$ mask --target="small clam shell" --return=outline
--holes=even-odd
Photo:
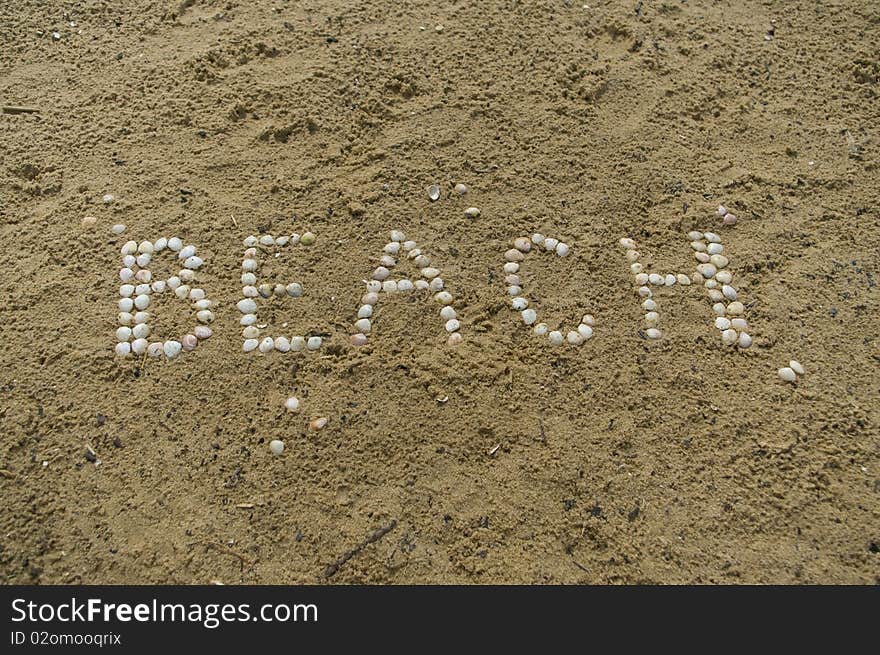
[[[323,429],[329,423],[329,419],[325,417],[319,417],[310,421],[309,426],[310,429],[315,431]]]
[[[537,315],[535,309],[524,309],[521,313],[522,321],[527,325],[532,325],[536,321]]]
[[[284,442],[281,440],[275,439],[270,441],[269,447],[271,453],[277,456],[283,454],[285,446]]]
[[[789,367],[783,367],[778,370],[778,375],[781,380],[788,382],[794,382],[798,376],[793,369]]]
[[[789,367],[796,373],[799,375],[805,375],[805,370],[802,364],[796,360],[791,360],[789,363]]]
[[[368,341],[366,335],[358,333],[351,335],[350,339],[350,343],[354,346],[358,347],[366,345]]]
[[[464,210],[464,216],[474,219],[479,217],[481,213],[479,208],[475,207],[470,207]]]
[[[265,354],[274,350],[274,341],[272,337],[267,336],[260,340],[258,348],[260,352]]]
[[[274,339],[274,348],[278,351],[284,353],[290,351],[291,345],[289,339],[283,336],[279,336]]]
[[[199,325],[194,327],[194,333],[197,338],[201,340],[207,339],[211,337],[213,333],[209,327],[203,325]]]
[[[524,253],[531,251],[532,243],[528,237],[519,237],[514,240],[513,244],[514,248]]]
[[[170,359],[177,357],[180,353],[182,349],[182,345],[179,341],[173,340],[169,340],[164,342],[163,347],[163,351],[166,357]]]
[[[247,352],[251,352],[257,349],[259,345],[259,341],[256,339],[246,339],[243,343],[243,351],[247,353]]]
[[[193,334],[187,334],[182,337],[181,340],[182,349],[185,351],[191,351],[195,350],[198,345],[198,341],[197,337]]]
[[[356,321],[354,325],[356,330],[361,333],[365,334],[369,334],[371,330],[371,323],[370,319],[366,318],[361,318]]]
[[[453,318],[448,320],[445,324],[445,328],[447,332],[454,332],[460,329],[460,323],[457,319]]]
[[[318,350],[321,346],[323,342],[322,338],[317,336],[313,336],[308,338],[306,342],[306,346],[308,350]]]
[[[296,397],[291,396],[285,400],[284,406],[288,411],[293,412],[298,412],[300,408],[300,400]]]

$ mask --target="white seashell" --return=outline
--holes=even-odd
[[[459,195],[459,196],[463,196],[468,193],[468,188],[465,184],[461,183],[457,183],[454,188],[455,193]]]
[[[169,340],[164,342],[163,347],[163,351],[166,357],[170,359],[177,357],[180,353],[182,349],[182,344],[178,341],[173,340]]]
[[[167,247],[171,250],[176,252],[180,251],[183,247],[183,243],[181,239],[177,237],[170,237],[167,242]]]
[[[261,235],[258,240],[260,244],[266,246],[270,246],[276,244],[274,239],[271,235],[265,234],[267,235]]]
[[[702,241],[692,241],[690,245],[694,251],[703,252],[707,251],[707,245]]]
[[[523,253],[521,251],[514,249],[510,249],[505,252],[505,257],[506,261],[511,262],[519,262],[523,261],[524,257]]]
[[[132,328],[131,333],[132,336],[137,339],[145,339],[149,336],[150,332],[150,328],[147,323],[143,322],[144,323],[138,323]]]
[[[443,320],[449,320],[455,318],[457,318],[457,314],[455,310],[450,306],[443,306],[440,311],[440,315]]]
[[[721,334],[721,338],[722,342],[726,345],[733,345],[737,342],[738,336],[736,331],[732,329],[724,329]]]
[[[134,354],[141,355],[145,354],[147,350],[149,344],[145,338],[140,338],[134,340],[131,344],[131,350]]]
[[[392,230],[390,234],[390,240],[396,242],[402,242],[406,239],[405,235],[402,231],[396,230]]]
[[[116,331],[116,335],[117,341],[121,342],[125,342],[130,340],[132,336],[132,329],[126,326],[120,326]]]
[[[721,290],[725,298],[729,300],[737,300],[737,292],[732,286],[724,284]]]
[[[592,326],[595,324],[595,320],[593,316],[590,314],[584,314],[581,320],[581,323],[588,326]]]
[[[291,412],[298,412],[300,408],[300,402],[298,398],[293,396],[286,399],[284,405],[287,410]]]
[[[378,301],[378,294],[372,291],[363,295],[361,299],[361,303],[365,305],[375,305]]]
[[[152,291],[150,284],[142,283],[135,286],[134,293],[135,296],[140,295],[150,295]]]
[[[574,345],[578,345],[583,344],[584,338],[579,332],[575,331],[568,331],[566,338],[569,344]]]
[[[159,252],[163,250],[167,247],[168,243],[168,238],[162,237],[155,241],[153,245],[154,247],[154,253]]]
[[[752,337],[743,331],[739,336],[738,343],[738,347],[745,349],[750,347],[752,343]]]
[[[397,282],[393,280],[385,280],[382,284],[382,292],[392,293],[397,292],[398,288],[397,286]]]
[[[162,342],[153,342],[148,345],[147,349],[147,353],[150,357],[157,358],[164,354],[164,348]]]
[[[445,328],[447,332],[456,332],[460,327],[460,323],[458,319],[453,318],[448,320],[445,324]]]
[[[548,238],[550,237],[544,239],[543,245],[546,251],[554,251],[560,240],[553,238]]]
[[[143,310],[149,307],[150,303],[150,299],[149,295],[142,294],[137,296],[134,300],[134,306],[139,310]]]
[[[436,292],[442,290],[444,287],[444,282],[442,278],[436,277],[430,281],[429,285],[429,289]]]
[[[261,353],[265,354],[274,350],[274,341],[272,337],[265,337],[261,340],[260,340],[258,348]]]
[[[240,319],[240,325],[247,326],[254,325],[257,320],[256,314],[244,314]]]
[[[653,294],[649,287],[645,286],[643,286],[638,288],[638,294],[642,297],[651,298]]]
[[[118,302],[118,307],[121,312],[126,313],[131,311],[134,307],[134,303],[132,299],[128,297],[123,297]]]
[[[715,243],[719,243],[721,240],[717,234],[709,232],[705,232],[704,235],[705,240],[709,242]]]
[[[677,274],[676,279],[679,284],[683,286],[687,286],[691,285],[691,278],[684,274]]]
[[[354,346],[359,347],[365,345],[369,341],[365,335],[359,333],[351,335],[350,339],[350,343]]]
[[[127,342],[120,342],[116,344],[114,349],[116,354],[123,357],[128,356],[131,352],[131,344]]]
[[[742,302],[737,301],[729,303],[726,309],[728,315],[737,316],[744,314],[744,306]]]
[[[117,235],[121,234],[125,231],[126,227],[125,225],[121,224],[114,224],[111,228],[112,233]]]
[[[252,272],[256,270],[258,265],[256,259],[244,259],[242,263],[242,270],[246,272]]]
[[[719,290],[715,289],[709,289],[707,293],[710,299],[714,302],[719,302],[724,300],[724,296]]]
[[[289,242],[293,245],[295,245],[301,242],[301,236],[296,233],[292,233],[289,238]],[[304,245],[308,245],[310,244],[306,244]]]
[[[213,333],[209,327],[202,325],[195,326],[193,331],[195,335],[198,339],[203,340],[211,337]]]
[[[640,252],[633,250],[628,250],[625,254],[627,260],[631,262],[635,262],[639,260],[640,256]]]
[[[731,320],[731,327],[740,331],[744,330],[748,327],[746,319],[742,318],[735,318]]]
[[[565,257],[569,254],[570,250],[570,245],[560,242],[556,246],[555,250],[557,255],[560,257]]]
[[[181,285],[174,289],[174,293],[177,297],[181,299],[185,299],[188,295],[190,288],[188,285]]]
[[[291,339],[291,351],[298,352],[304,350],[306,347],[306,342],[304,337],[300,336],[292,336]]]
[[[552,346],[553,345],[561,345],[563,342],[563,335],[558,331],[552,331],[548,333],[548,338]]]
[[[134,285],[128,284],[122,284],[119,289],[119,293],[121,297],[126,298],[132,296],[134,293],[135,289]]]
[[[287,285],[286,290],[287,294],[292,297],[301,297],[303,294],[303,288],[301,284],[294,282]]]
[[[257,288],[251,285],[247,285],[242,288],[242,293],[244,297],[249,298],[253,298],[259,296]]]
[[[470,207],[464,210],[464,215],[470,218],[474,219],[480,216],[480,212],[479,208],[475,207]]]
[[[511,306],[513,310],[518,311],[524,310],[528,306],[529,302],[525,297],[516,297],[511,300]]]
[[[196,301],[205,299],[206,294],[204,289],[198,288],[192,288],[188,295],[191,300]]]
[[[429,283],[424,280],[420,279],[416,281],[415,281],[414,285],[416,289],[423,290],[428,290],[430,287]]]
[[[532,244],[528,237],[519,237],[514,240],[513,245],[516,249],[524,253],[530,252]]]
[[[422,251],[419,251],[414,254],[415,250],[417,245],[415,241],[410,240],[408,241],[403,241],[402,248],[403,246],[403,250],[410,253],[410,257],[414,257]]]
[[[154,250],[153,242],[147,241],[142,241],[138,246],[138,252],[142,254],[152,254]]]
[[[696,231],[692,231],[687,234],[689,240],[694,241],[698,241],[702,239],[703,239],[703,233],[701,232]]]
[[[726,208],[722,205],[719,205],[719,206],[716,211],[716,216],[721,217],[725,216],[728,212]]]
[[[638,286],[645,286],[649,281],[650,276],[645,273],[638,273],[635,277],[635,284]]]
[[[123,256],[128,255],[135,255],[137,252],[138,245],[136,241],[130,240],[123,245],[121,249],[121,253]]]
[[[135,275],[134,271],[129,268],[125,267],[120,269],[119,273],[119,277],[122,282],[129,282],[134,279]]]
[[[354,325],[355,329],[359,332],[365,334],[369,334],[371,331],[371,323],[370,319],[366,318],[361,318],[356,321]]]
[[[778,374],[779,378],[785,381],[789,382],[793,382],[796,380],[797,376],[795,372],[791,367],[786,367],[778,369]]]
[[[546,237],[542,234],[538,233],[534,233],[533,235],[532,233],[531,239],[532,243],[536,245],[541,245]]]
[[[704,263],[697,266],[697,271],[700,272],[703,277],[708,279],[713,277],[717,271],[716,267],[712,264]]]
[[[720,270],[728,266],[729,260],[725,255],[715,254],[710,256],[710,262]]]
[[[631,250],[636,248],[636,245],[633,239],[629,238],[623,238],[619,240],[619,243],[624,249]]]
[[[724,249],[722,244],[718,243],[709,243],[707,250],[710,255],[718,254],[722,253]]]
[[[179,279],[183,282],[190,282],[194,280],[195,274],[193,270],[187,269],[181,269],[178,273]]]
[[[523,321],[526,325],[531,325],[535,322],[537,317],[535,309],[526,309],[521,312],[521,316]]]
[[[135,262],[140,268],[147,268],[151,261],[151,255],[147,254],[141,254],[136,257]]]
[[[805,375],[805,370],[802,364],[795,360],[791,360],[789,363],[789,367],[796,373],[800,375]]]
[[[269,447],[271,453],[277,456],[283,454],[285,446],[282,440],[275,439],[270,441]]]
[[[313,430],[320,430],[324,428],[328,424],[329,420],[325,417],[320,417],[313,420],[309,423],[309,428]]]
[[[372,316],[373,312],[373,307],[370,305],[363,305],[358,309],[357,316],[359,318],[368,318]]]
[[[724,270],[718,272],[714,278],[719,282],[723,284],[729,284],[732,280],[732,274],[728,270]]]
[[[521,286],[522,282],[519,276],[515,274],[511,274],[506,276],[505,277],[504,282],[508,285],[512,285]]]
[[[643,271],[643,267],[642,264],[638,263],[635,263],[631,264],[630,269],[633,274],[639,274]]]
[[[282,352],[289,352],[291,347],[290,342],[287,338],[283,336],[279,336],[274,339],[274,347],[277,351]]]
[[[396,264],[396,260],[392,257],[387,255],[383,255],[380,259],[380,264],[388,268],[393,268]]]
[[[514,285],[512,285],[507,287],[507,293],[511,296],[517,296],[521,294],[522,292],[522,288],[518,286]]]
[[[152,280],[151,270],[143,269],[138,271],[135,275],[136,280],[142,283],[148,283]]]
[[[655,328],[648,328],[645,332],[646,338],[653,340],[657,340],[661,338],[662,334],[660,330]]]
[[[441,291],[434,296],[434,299],[438,302],[444,305],[448,305],[453,302],[453,298],[450,293],[445,291]]]
[[[260,329],[252,324],[246,326],[242,331],[242,336],[246,339],[254,339],[258,337],[260,333]]]
[[[366,282],[366,288],[367,292],[377,292],[381,291],[382,285],[380,281],[376,280],[370,280]]]
[[[401,244],[398,242],[391,242],[386,244],[383,249],[387,254],[392,255],[396,255],[400,250]]]
[[[181,345],[183,350],[189,352],[195,350],[198,345],[198,341],[197,337],[193,334],[186,334],[181,339]]]
[[[646,313],[644,318],[646,325],[651,326],[656,326],[659,322],[660,318],[659,314],[655,311],[651,311]]]
[[[533,329],[534,334],[538,336],[543,336],[547,334],[548,330],[548,326],[544,323],[539,323],[541,324],[536,325]]]
[[[409,291],[413,290],[414,286],[411,280],[405,279],[397,282],[397,287],[398,291]]]
[[[593,335],[593,328],[590,326],[582,323],[577,328],[578,332],[584,340],[590,339]]]
[[[387,279],[391,272],[384,266],[379,266],[373,271],[372,275],[372,279],[380,281]]]
[[[652,311],[656,310],[657,306],[656,302],[651,299],[646,299],[642,304],[643,308],[648,311]]]
[[[286,287],[282,284],[279,283],[274,286],[273,289],[274,294],[279,297],[283,297],[286,296]]]
[[[704,285],[706,289],[714,289],[718,287],[718,282],[714,279],[709,279],[705,280]]]
[[[214,319],[214,314],[209,310],[199,310],[196,315],[198,321],[205,324],[211,323]]]
[[[710,259],[710,257],[707,253],[697,252],[695,254],[694,252],[694,257],[701,263],[708,263]]]
[[[664,279],[661,275],[654,273],[649,275],[648,281],[652,285],[664,285]]]
[[[722,330],[727,330],[731,328],[731,321],[725,317],[720,316],[715,319],[714,325],[717,329]]]
[[[195,255],[196,251],[196,247],[189,245],[181,249],[178,253],[178,257],[180,260],[184,260],[190,257]]]
[[[180,286],[181,282],[180,278],[176,276],[172,276],[167,279],[166,284],[170,289],[174,290]]]
[[[673,286],[676,284],[677,280],[676,275],[670,273],[665,276],[665,285],[668,286]]]
[[[256,312],[257,306],[254,300],[248,298],[239,301],[236,305],[240,312],[244,314],[252,314]]]
[[[726,306],[722,303],[718,302],[713,304],[712,307],[714,313],[719,316],[723,316],[726,312]]]
[[[119,312],[118,317],[118,321],[120,325],[130,325],[133,321],[133,317],[131,313],[127,312]]]
[[[195,270],[202,266],[204,262],[200,257],[196,256],[191,256],[184,261],[184,265],[186,268]]]
[[[420,270],[421,276],[427,279],[431,279],[437,277],[440,273],[439,269],[432,267],[427,267]]]
[[[506,262],[503,268],[504,272],[510,274],[517,273],[520,268],[520,264],[515,262]]]
[[[321,347],[322,343],[322,337],[313,336],[308,338],[306,345],[307,349],[312,350],[317,350]]]
[[[258,243],[258,240],[256,236],[251,235],[251,236],[246,237],[243,242],[246,247],[250,248],[254,246]]]
[[[136,256],[130,255],[124,255],[122,258],[123,267],[131,268],[135,266],[137,262]]]
[[[251,352],[257,349],[259,345],[259,341],[256,339],[246,339],[243,343],[243,351],[247,353],[247,352]]]
[[[413,260],[414,265],[419,268],[425,268],[429,267],[430,263],[430,258],[425,255],[420,254],[414,257]]]

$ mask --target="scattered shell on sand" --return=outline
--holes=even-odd
[[[464,210],[464,216],[474,219],[479,217],[481,213],[479,208],[475,207],[470,207]]]
[[[291,396],[286,399],[284,405],[287,410],[291,412],[295,412],[299,411],[300,407],[300,403],[299,398]]]
[[[271,452],[275,455],[280,455],[284,452],[285,446],[284,441],[276,439],[271,441],[269,445]]]
[[[457,183],[454,188],[454,192],[460,196],[465,196],[468,192],[468,188],[465,184],[461,183]]]
[[[432,185],[428,187],[427,192],[429,198],[432,202],[436,201],[440,198],[441,194],[441,188],[437,185]]]

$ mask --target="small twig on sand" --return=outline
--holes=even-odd
[[[4,105],[2,108],[2,113],[7,114],[18,114],[39,113],[40,109],[36,108],[17,106]]]
[[[376,530],[362,542],[352,549],[346,552],[324,570],[324,577],[328,578],[334,575],[346,562],[359,553],[369,544],[376,542],[397,526],[397,519],[392,519],[388,525]]]
[[[253,562],[231,548],[221,543],[205,540],[201,540],[191,545],[204,545],[208,547],[217,549],[225,553],[233,556],[237,558],[245,565],[249,568],[253,567]]]

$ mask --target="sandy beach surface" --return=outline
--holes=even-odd
[[[880,395],[877,285],[880,280],[880,6],[870,2],[646,1],[291,2],[91,0],[63,3],[23,0],[7,3],[0,21],[0,103],[6,107],[0,123],[0,583],[877,583],[880,579]],[[214,304],[213,337],[174,360],[115,356],[122,244],[177,235],[206,260],[196,278]],[[648,341],[631,271],[617,240],[635,238],[650,270],[694,271],[689,230],[720,235],[754,341],[747,350],[721,344],[710,301],[700,289],[658,289],[664,339]],[[303,283],[303,298],[267,303],[259,320],[295,334],[323,335],[325,347],[312,353],[242,353],[241,264],[247,235],[315,233],[313,246],[291,248],[262,269],[270,281]],[[403,230],[438,266],[461,320],[462,344],[449,346],[438,306],[427,293],[387,294],[377,306],[367,347],[348,344],[360,298],[393,228]],[[572,245],[568,258],[530,252],[522,266],[525,293],[550,328],[570,329],[587,311],[595,316],[594,336],[582,346],[549,346],[512,312],[501,265],[513,239],[537,231]],[[150,308],[154,338],[174,339],[196,324],[190,307],[166,292]],[[175,274],[179,264],[157,253],[151,271],[160,278]],[[793,358],[806,368],[793,384],[776,375]],[[713,211],[722,203],[740,218],[723,226]],[[288,395],[301,399],[299,414],[282,407]],[[272,438],[286,442],[281,457],[268,450]],[[324,430],[307,429],[316,416],[330,419]],[[442,190],[436,203],[425,192],[433,183]]]

